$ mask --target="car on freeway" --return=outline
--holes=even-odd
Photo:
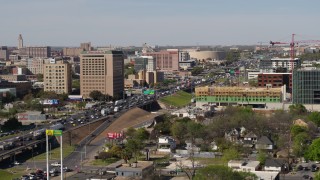
[[[14,161],[14,163],[12,164],[16,165],[20,165],[23,164],[17,161]]]
[[[55,163],[51,163],[51,166],[56,167],[60,167],[62,165],[58,162],[53,162]]]

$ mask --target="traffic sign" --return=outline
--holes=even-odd
[[[62,130],[48,130],[47,128],[46,133],[46,135],[51,136],[62,136]]]

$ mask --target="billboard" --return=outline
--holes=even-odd
[[[145,95],[154,95],[155,93],[155,91],[150,89],[146,90],[142,93]]]
[[[107,133],[107,138],[112,139],[119,139],[123,137],[123,133]]]
[[[59,100],[55,99],[46,99],[44,100],[43,101],[43,105],[55,105],[59,104]]]

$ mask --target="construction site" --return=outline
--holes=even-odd
[[[207,86],[205,87],[199,87],[195,88],[195,93],[197,105],[201,106],[204,104],[212,104],[217,106],[236,105],[245,105],[258,106],[264,108],[266,105],[266,103],[281,103],[285,92],[285,85],[280,88],[274,88],[268,87],[264,88],[242,87],[221,87]]]

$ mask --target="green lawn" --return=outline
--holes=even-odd
[[[11,172],[4,170],[0,170],[0,177],[1,177],[0,179],[7,180],[15,179],[16,178],[20,178],[23,174],[20,172]]]
[[[49,156],[50,160],[60,160],[60,147],[58,147],[54,149],[49,152],[50,155]],[[64,144],[63,149],[63,158],[64,158],[73,152],[75,148],[74,146],[71,146]],[[37,161],[46,160],[46,153],[41,153],[43,154],[40,154],[34,157],[34,160]]]
[[[97,159],[92,161],[91,164],[91,165],[98,166],[105,166],[116,162],[120,160],[119,158],[110,158],[105,160]]]
[[[226,161],[221,158],[195,158],[195,161],[197,161],[201,164],[206,165],[227,165],[227,161]]]
[[[181,107],[185,106],[191,102],[192,96],[191,94],[184,91],[179,91],[175,93],[175,94],[161,98],[160,101],[168,105],[179,107]]]

